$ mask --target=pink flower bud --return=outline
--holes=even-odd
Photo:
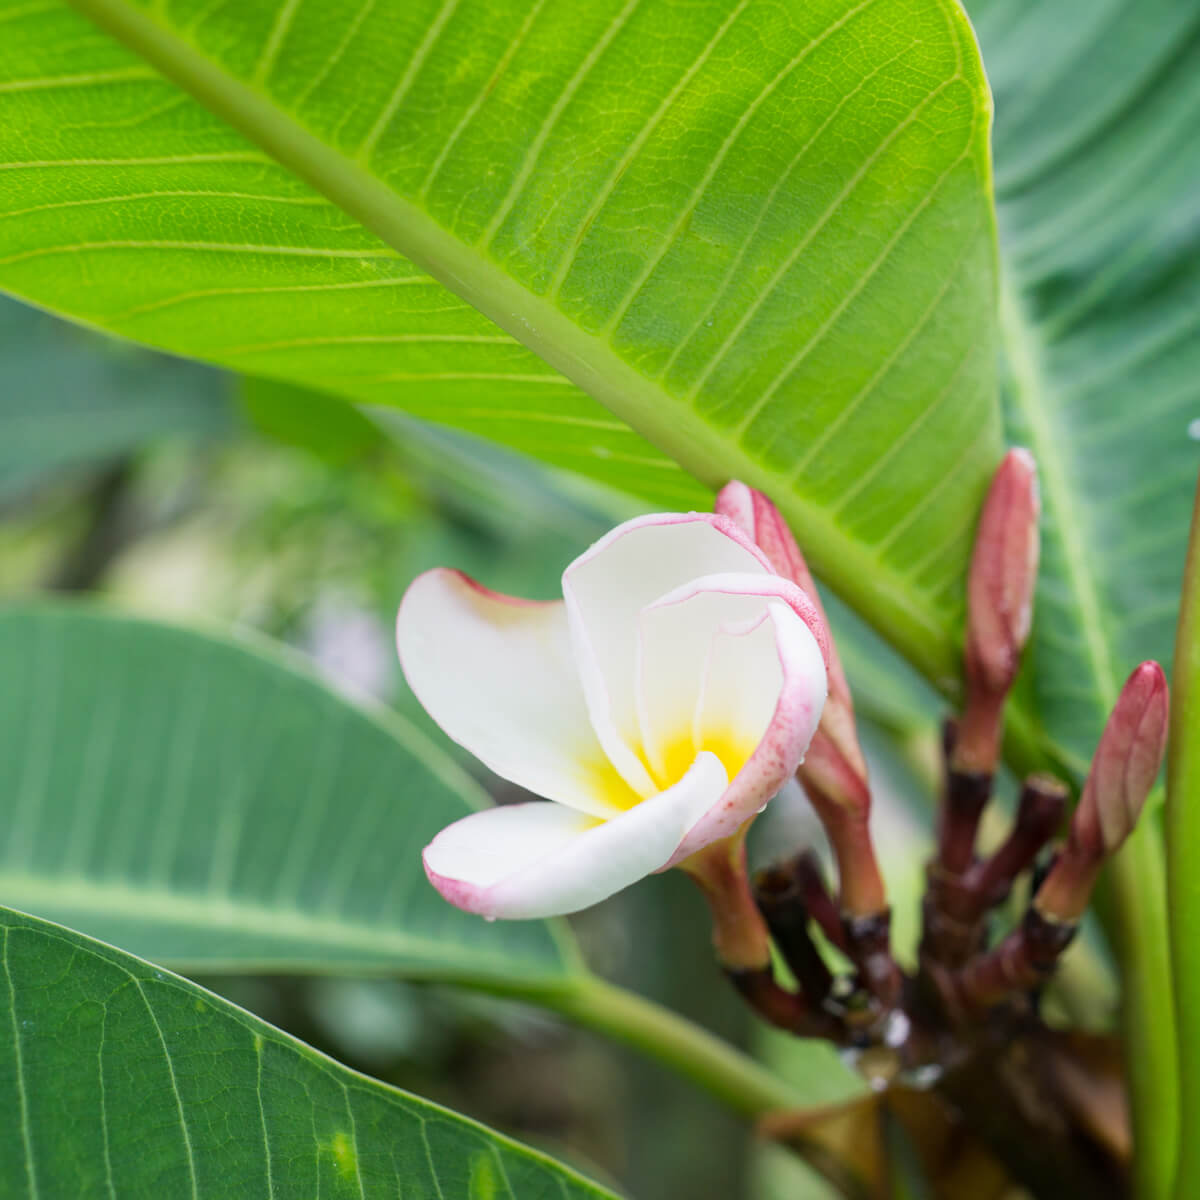
[[[1038,518],[1040,510],[1035,461],[1028,450],[1014,448],[1004,457],[993,478],[978,525],[968,581],[968,617],[966,643],[966,666],[969,685],[995,694],[1007,692],[1015,676],[1031,624],[1033,595],[1039,554]]]
[[[1103,732],[1072,823],[1072,836],[1085,847],[1105,857],[1114,853],[1132,831],[1160,769],[1168,734],[1169,690],[1163,670],[1157,662],[1147,661],[1136,667],[1124,685]]]
[[[828,695],[821,720],[797,775],[825,829],[836,858],[840,880],[839,903],[843,913],[868,919],[887,911],[886,898],[869,828],[871,797],[865,760],[859,743],[851,692],[832,637],[828,659]],[[715,512],[733,521],[752,540],[777,572],[794,583],[812,600],[824,625],[828,625],[819,594],[799,547],[781,513],[764,494],[736,480],[725,486],[715,499]]]
[[[1060,922],[1077,920],[1083,913],[1102,863],[1116,852],[1134,828],[1160,768],[1168,734],[1169,696],[1165,676],[1159,664],[1148,660],[1136,668],[1125,683],[1102,734],[1084,789],[1072,820],[1068,840],[1034,900],[1038,912]]]
[[[799,546],[779,510],[763,493],[735,480],[726,485],[717,495],[713,511],[732,520],[761,550],[777,573],[797,584],[814,603],[826,628],[828,623],[818,591]],[[818,736],[809,757],[839,759],[837,766],[842,774],[857,776],[862,784],[854,790],[865,793],[866,767],[858,742],[850,689],[836,648],[831,638],[828,675],[829,690]]]

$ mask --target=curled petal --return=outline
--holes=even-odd
[[[494,808],[462,819],[441,832],[424,851],[425,872],[442,896],[457,907],[489,917],[513,919],[538,918],[574,912],[590,906],[667,865],[688,830],[719,800],[728,782],[720,761],[713,754],[700,754],[689,772],[678,784],[608,821],[599,821],[552,803],[537,802]]]
[[[635,684],[638,612],[685,581],[720,573],[773,574],[767,560],[731,522],[719,515],[693,514],[654,514],[623,523],[573,562],[563,574],[563,591],[577,663],[593,726],[611,761],[633,789],[646,796],[655,790],[653,781],[636,753],[639,737]]]
[[[717,495],[714,505],[715,512],[729,517],[753,542],[768,560],[776,573],[793,581],[816,600],[816,590],[804,559],[790,530],[776,506],[761,492],[735,480],[726,485]]]
[[[768,721],[753,750],[716,804],[691,828],[672,860],[673,865],[715,839],[732,834],[778,793],[800,764],[819,722],[826,695],[827,679],[823,647],[803,614],[811,614],[811,605],[795,585],[776,576],[759,581],[760,595],[766,598],[764,624],[744,631],[754,644],[728,637],[715,640],[697,711],[697,730],[702,742],[705,730],[722,730],[742,721],[762,719],[754,692],[756,683],[770,683],[773,702]],[[682,604],[703,594],[719,590],[721,579],[699,580],[660,602],[663,609]],[[769,673],[761,654],[768,645],[776,660]],[[769,643],[765,634],[768,622],[771,634]],[[736,579],[725,581],[733,589]]]
[[[573,660],[563,603],[536,603],[490,592],[458,571],[438,568],[419,577],[406,592],[397,623],[397,645],[407,681],[426,710],[448,735],[501,776],[529,790],[595,816],[608,816],[621,809],[607,800],[602,782],[607,760],[592,728]]]
[[[715,510],[733,520],[764,554],[778,574],[795,582],[814,604],[823,626],[828,624],[817,587],[800,548],[783,516],[767,496],[734,479],[717,494]],[[866,769],[858,741],[850,688],[835,644],[830,636],[828,660],[829,670],[829,698],[824,714],[822,732],[828,735],[837,751],[847,761],[851,772],[865,781]]]
[[[639,618],[638,691],[639,722],[648,762],[660,779],[671,779],[702,748],[720,754],[732,779],[768,731],[784,680],[775,636],[777,621],[769,620],[771,604],[778,605],[777,620],[795,620],[810,632],[813,655],[813,698],[818,714],[824,697],[825,670],[821,645],[815,634],[822,631],[810,602],[793,584],[776,576],[720,575],[691,581],[644,609]]]

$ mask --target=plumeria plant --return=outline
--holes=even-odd
[[[1038,556],[1038,492],[1033,457],[1011,450],[996,472],[979,520],[969,576],[963,712],[946,722],[936,852],[929,864],[918,967],[911,976],[898,969],[889,945],[889,911],[870,831],[871,790],[849,688],[811,574],[785,521],[766,496],[735,480],[718,493],[715,512],[636,517],[615,529],[564,570],[562,601],[534,602],[494,593],[460,572],[436,568],[413,582],[400,609],[396,640],[409,685],[443,730],[505,779],[542,798],[466,816],[440,833],[422,854],[428,879],[450,904],[492,920],[566,915],[596,903],[648,874],[677,866],[694,878],[710,905],[717,962],[761,1018],[795,1036],[826,1038],[859,1056],[884,1105],[894,1081],[907,1098],[896,1109],[932,1160],[959,1125],[980,1139],[1022,1183],[1075,1195],[1123,1195],[1128,1138],[1105,1079],[1092,1091],[1079,1084],[1097,1068],[1039,1017],[1039,998],[1079,926],[1101,869],[1131,834],[1161,768],[1168,729],[1168,686],[1160,664],[1145,661],[1129,675],[1105,726],[1065,840],[1043,856],[1065,819],[1069,787],[1043,773],[1025,780],[1008,837],[990,855],[977,855],[977,833],[1001,759],[1004,709],[1030,632]],[[750,824],[795,776],[824,827],[837,870],[837,890],[827,890],[819,857],[803,846],[749,880],[744,843]],[[999,942],[990,937],[991,916],[1030,869],[1036,878],[1024,916]],[[849,971],[831,971],[817,938],[844,954]],[[813,1120],[802,1113],[795,1131],[802,1146],[814,1138]],[[774,1135],[789,1137],[788,1115],[770,1118]],[[922,1095],[907,1081],[918,1076],[933,1084]]]
[[[1200,1195],[1200,535],[1187,532],[1200,452],[1199,18],[1182,0],[21,0],[0,0],[0,525],[0,1197],[539,1198],[822,1195],[1192,1200]],[[635,1047],[745,1119],[708,1136],[703,1098],[620,1102],[626,1066],[578,1067],[574,1025]],[[551,1122],[479,1085],[480,1022],[507,1030],[508,1092],[544,1098]],[[594,1102],[607,1136],[581,1137],[576,1092]],[[508,1003],[554,1013],[541,1043]],[[558,1146],[584,1173],[497,1130]]]

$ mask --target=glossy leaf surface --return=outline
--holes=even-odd
[[[395,714],[369,713],[342,699],[272,648],[64,605],[0,610],[0,793],[8,798],[0,815],[0,893],[5,901],[156,959],[193,968],[381,970],[420,977],[553,980],[573,969],[572,951],[554,927],[536,921],[490,926],[443,903],[424,877],[419,851],[442,826],[487,800],[482,790],[421,733]]]
[[[986,148],[987,98],[971,34],[956,6],[928,0],[835,0],[782,6],[760,0],[595,0],[563,6],[536,0],[339,0],[331,3],[84,0],[68,5],[5,0],[0,9],[7,49],[0,67],[0,283],[16,292],[133,337],[259,374],[282,376],[470,428],[678,508],[698,502],[696,486],[622,424],[626,422],[709,486],[737,475],[771,492],[797,525],[819,571],[933,676],[956,675],[953,641],[974,506],[1001,440],[993,396],[994,256]]]
[[[0,1195],[16,1198],[141,1196],[238,1198],[396,1197],[424,1200],[493,1197],[497,1200],[600,1200],[613,1195],[547,1158],[456,1114],[352,1072],[207,991],[132,956],[46,922],[0,908],[0,1109]]]
[[[1035,450],[1044,492],[1043,556],[1026,711],[1035,713],[1044,739],[1076,775],[1086,766],[1104,717],[1128,671],[1146,657],[1170,661],[1192,490],[1200,456],[1200,211],[1195,200],[1200,182],[1200,10],[1173,0],[1031,3],[1020,0],[977,0],[971,6],[996,100],[996,190],[1007,284],[1003,332],[1010,372],[1007,400],[1011,435]]]

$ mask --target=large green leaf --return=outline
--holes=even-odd
[[[88,1200],[92,1197],[350,1198],[404,1197],[408,1200],[476,1198],[599,1200],[613,1195],[552,1160],[461,1116],[350,1071],[209,992],[138,959],[55,925],[0,908],[0,1112],[0,1195],[11,1198]]]
[[[971,3],[996,101],[996,188],[1006,280],[1004,338],[1011,370],[1008,408],[1012,435],[1036,450],[1046,511],[1042,570],[1026,709],[1037,717],[1043,742],[1077,773],[1087,763],[1103,717],[1129,669],[1149,656],[1169,663],[1192,493],[1200,449],[1200,211],[1196,199],[1200,181],[1200,7],[1175,0],[975,0]]]
[[[1079,777],[1124,674],[1141,658],[1169,660],[1192,486],[1198,463],[1195,420],[1200,410],[1200,212],[1195,201],[1200,181],[1200,8],[1173,0],[975,0],[972,6],[996,98],[996,183],[1005,279],[1004,338],[1011,372],[1008,407],[1012,436],[1032,446],[1039,459],[1046,516],[1037,615],[1021,703],[1027,761],[1054,760]],[[1165,1196],[1171,1179],[1176,1135],[1175,1047],[1161,857],[1155,828],[1147,820],[1115,865],[1109,925],[1121,948],[1128,1070],[1131,1076],[1139,1195]]]
[[[451,908],[430,888],[421,869],[420,849],[438,829],[486,799],[479,788],[420,733],[396,715],[362,711],[268,648],[66,605],[0,610],[0,797],[0,899],[161,961],[201,968],[337,968],[533,984],[562,979],[576,963],[559,930],[540,922],[491,925]]]
[[[9,499],[52,473],[75,467],[85,467],[142,448],[149,440],[174,435],[212,437],[227,433],[232,426],[232,413],[225,383],[217,373],[192,364],[141,351],[90,331],[85,331],[0,296],[0,501]]]
[[[242,0],[74,0],[80,16],[62,2],[0,2],[0,282],[17,293],[135,338],[260,374],[286,377],[476,430],[666,503],[692,503],[696,487],[585,392],[711,486],[735,474],[771,491],[798,525],[819,571],[932,675],[953,678],[961,579],[976,502],[1001,440],[993,396],[994,255],[986,141],[989,105],[973,41],[959,8],[943,0],[830,0],[782,5],[762,0],[594,0],[566,5],[537,0]]]

